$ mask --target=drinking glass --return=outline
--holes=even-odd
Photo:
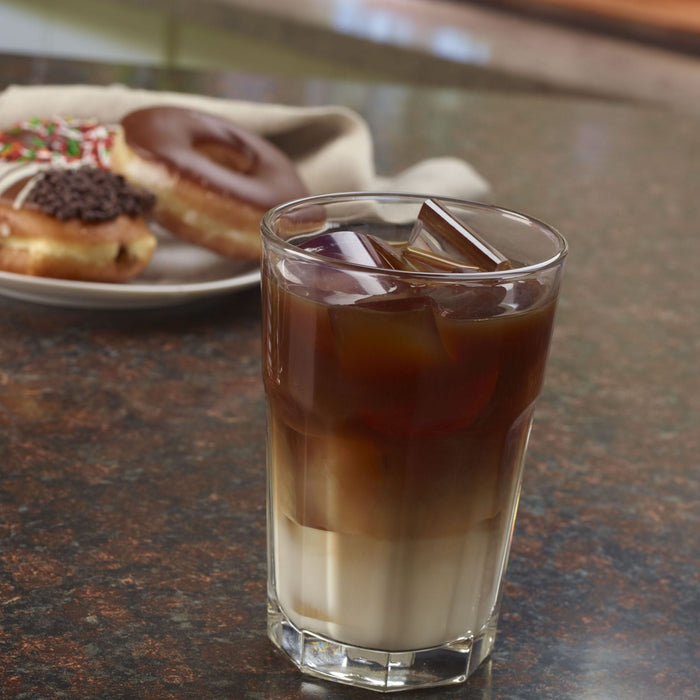
[[[535,400],[541,389],[567,245],[558,231],[533,218],[492,206],[447,199],[432,200],[447,219],[420,220],[427,198],[413,195],[350,193],[313,197],[281,205],[267,213],[262,222],[263,373],[268,407],[268,635],[304,673],[360,687],[390,691],[463,682],[492,651]],[[469,242],[462,245],[463,232],[471,232],[508,262],[487,270],[469,259]]]

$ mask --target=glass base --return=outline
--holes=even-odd
[[[272,642],[291,659],[302,672],[315,677],[381,692],[390,692],[463,683],[490,654],[495,641],[497,614],[493,615],[489,623],[478,636],[458,639],[437,647],[419,650],[393,652],[368,649],[340,643],[298,628],[277,607],[269,607],[268,612],[268,635]]]

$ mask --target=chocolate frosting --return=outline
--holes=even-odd
[[[123,176],[89,165],[74,167],[36,165],[31,163],[17,165],[4,173],[4,177],[0,176],[0,199],[11,202],[15,208],[29,207],[62,221],[77,219],[85,223],[98,223],[115,219],[119,216],[142,217],[155,205],[155,196],[150,192],[127,182]]]
[[[90,166],[84,166],[76,169],[54,169],[43,172],[28,194],[27,203],[32,204],[48,215],[63,221],[75,218],[87,223],[96,223],[113,219],[123,214],[132,217],[139,217],[153,207],[156,198],[149,192],[126,182],[122,176]]]
[[[172,173],[223,196],[240,200],[262,209],[268,209],[280,203],[308,195],[307,191],[290,159],[270,142],[215,115],[179,107],[157,106],[133,111],[124,117],[121,122],[126,143],[141,158],[162,164]]]

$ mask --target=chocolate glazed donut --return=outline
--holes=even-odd
[[[254,259],[260,255],[259,221],[268,209],[282,202],[306,196],[308,192],[289,158],[268,141],[217,116],[191,109],[166,106],[156,106],[131,112],[122,119],[112,155],[112,168],[133,183],[147,188],[157,195],[153,218],[175,235],[230,257]]]

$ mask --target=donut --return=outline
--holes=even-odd
[[[51,118],[33,117],[16,123],[6,129],[0,131],[0,159],[6,161],[51,163],[57,165],[79,163],[88,164],[107,169],[117,126],[103,124],[94,119],[81,119],[60,116]]]
[[[270,208],[286,201],[308,195],[307,191],[290,159],[266,139],[251,133],[218,116],[192,109],[166,106],[153,106],[130,112],[122,119],[114,143],[111,166],[128,180],[153,192],[157,199],[152,215],[157,222],[174,235],[229,257],[249,259],[259,259],[261,246],[259,227],[262,216]]]
[[[38,163],[4,163],[0,179],[0,270],[28,275],[96,282],[124,282],[142,271],[150,260],[156,245],[156,240],[145,222],[143,214],[155,204],[153,195],[126,182],[123,177],[94,166],[59,167]]]

